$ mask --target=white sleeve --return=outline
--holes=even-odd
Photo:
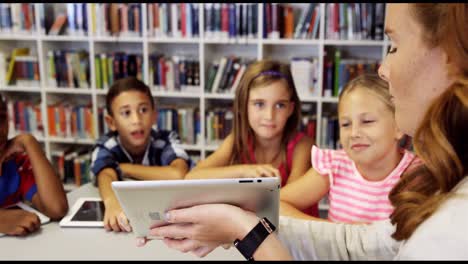
[[[390,220],[380,221],[369,225],[353,224],[345,224],[297,219],[289,217],[280,216],[280,224],[278,234],[281,241],[289,250],[294,259],[299,260],[392,260],[397,253],[400,243],[392,238],[391,235],[395,229]]]

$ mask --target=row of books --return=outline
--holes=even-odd
[[[245,71],[249,64],[253,62],[253,59],[250,59],[233,56],[224,56],[217,60],[213,61],[208,68],[206,81],[205,86],[205,91],[213,93],[232,93],[236,90],[243,75]]]
[[[364,39],[383,40],[383,34],[385,15],[385,3],[344,3],[340,4],[336,3],[331,3],[326,5],[325,30],[326,38],[331,39],[366,40]]]
[[[169,37],[180,38],[190,38],[199,36],[199,3],[150,3],[147,5],[148,23],[148,35],[158,38],[165,38]]]
[[[9,83],[11,85],[25,86],[27,87],[40,86],[39,79],[40,81],[38,58],[35,56],[16,56],[14,66],[13,74]]]
[[[6,53],[0,52],[0,85],[11,85],[34,86],[39,86],[40,77],[38,59],[36,55],[30,54],[29,48],[14,48],[12,52],[8,58]]]
[[[234,39],[238,38],[243,39],[252,38],[256,38],[258,30],[258,5],[254,3],[204,3],[204,22],[205,38]]]
[[[85,50],[74,51],[68,50],[49,50],[47,53],[48,86],[52,87],[85,88],[90,88],[90,76],[89,53]]]
[[[109,36],[132,37],[142,36],[142,15],[141,4],[137,3],[125,4],[127,3],[102,3],[98,4],[91,4],[91,11],[93,18],[92,32],[99,36]]]
[[[157,127],[160,129],[176,131],[180,138],[182,143],[187,144],[197,144],[200,140],[201,135],[200,118],[200,113],[198,108],[188,107],[159,107],[158,112]]]
[[[35,30],[35,16],[33,6],[33,4],[23,3],[0,3],[0,33],[15,34],[29,34]]]
[[[340,50],[335,50],[333,58],[326,58],[324,62],[323,87],[323,95],[328,97],[331,96],[338,96],[346,83],[353,79],[357,76],[366,72],[377,73],[378,68],[380,64],[378,60],[366,59],[343,59]]]
[[[78,35],[82,36],[87,34],[88,30],[88,19],[86,7],[87,7],[86,3],[69,3],[63,4],[41,3],[38,6],[38,11],[40,15],[41,27],[40,31],[50,35]]]
[[[69,138],[80,138],[84,139],[88,138],[95,139],[95,133],[92,109],[90,105],[74,105],[64,102],[53,104],[47,106],[48,128],[49,136]]]
[[[51,162],[54,168],[56,168],[59,176],[63,183],[73,183],[77,186],[80,186],[86,183],[90,182],[91,152],[89,148],[71,148],[66,150],[55,150],[51,151]]]
[[[263,23],[263,38],[277,39],[282,38],[293,39],[313,39],[318,38],[320,17],[320,7],[318,3],[310,3],[306,9],[299,8],[295,8],[290,4],[269,3],[265,3],[263,7],[264,16]]]
[[[40,102],[21,100],[7,100],[7,111],[9,126],[9,133],[14,134],[26,132],[36,135],[43,135],[44,133],[41,110],[41,104]]]
[[[188,91],[193,90],[188,86],[196,86],[196,88],[192,87],[195,92],[199,92],[200,78],[200,70],[198,58],[194,58],[182,56],[166,56],[163,54],[151,54],[149,57],[150,62],[149,77],[149,84],[153,86],[158,86],[159,90],[168,91]]]
[[[335,115],[324,115],[321,119],[321,136],[320,141],[319,143],[322,148],[333,149],[338,149],[342,148],[342,147],[339,141],[339,128],[338,117]]]
[[[383,39],[383,28],[385,13],[385,3],[331,3],[326,5],[325,12],[325,34],[328,39],[372,39],[379,40]],[[318,3],[310,3],[307,8],[295,9],[290,4],[264,3],[263,38],[317,38],[319,32],[320,8]],[[254,3],[207,3],[203,5],[205,18],[204,28],[207,38],[255,38],[257,34],[258,5]],[[152,3],[147,6],[149,36],[162,37],[197,37],[199,28],[198,11],[200,4],[194,3]],[[142,16],[141,3],[107,3],[97,4],[91,3],[92,32],[100,36],[142,36]],[[88,15],[86,11],[86,3],[39,3],[37,12],[40,18],[40,31],[50,35],[86,35],[88,31]],[[31,33],[35,27],[35,11],[32,4],[22,3],[0,3],[0,33]]]
[[[94,60],[95,65],[96,85],[96,89],[108,89],[113,83],[116,80],[130,76],[134,76],[141,80],[144,78],[143,73],[143,56],[140,54],[128,54],[125,52],[114,52],[112,53],[104,53],[96,54]]]
[[[233,120],[234,116],[231,108],[214,108],[207,111],[205,120],[206,124],[206,140],[207,144],[220,144],[225,137],[231,132]]]
[[[191,91],[198,92],[199,78],[199,64],[196,59],[174,56],[167,58],[162,55],[151,54],[150,59],[150,69],[149,84],[155,86],[164,91]],[[54,87],[90,88],[90,72],[87,51],[48,50],[47,55],[47,68],[48,86]],[[342,59],[340,50],[336,50],[333,58],[325,59],[323,80],[324,96],[338,96],[344,84],[358,75],[365,72],[376,72],[379,65],[378,60],[358,59]],[[107,89],[115,80],[129,76],[135,76],[141,80],[143,76],[142,54],[127,54],[123,52],[116,52],[111,54],[102,53],[95,55],[96,87],[100,89]],[[37,57],[28,55],[27,48],[16,48],[10,58],[5,59],[5,55],[0,52],[0,70],[0,84],[32,86],[39,86],[39,69]],[[233,93],[237,87],[242,76],[250,61],[239,57],[229,56],[213,61],[208,68],[205,92]],[[290,63],[291,71],[296,88],[299,94],[317,95],[318,63],[317,58],[299,58],[292,58]],[[5,77],[6,65],[8,65],[8,71]]]

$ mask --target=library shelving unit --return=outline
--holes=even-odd
[[[347,54],[381,61],[385,55],[389,44],[386,38],[382,40],[328,40],[325,35],[325,16],[320,15],[318,35],[317,39],[264,39],[262,35],[263,31],[263,4],[259,2],[257,10],[258,23],[256,36],[245,41],[207,38],[204,29],[204,4],[198,4],[199,38],[156,38],[148,33],[148,4],[141,4],[142,32],[141,36],[130,37],[98,36],[92,29],[95,16],[91,16],[92,4],[86,4],[88,23],[88,34],[76,36],[50,36],[37,29],[41,23],[39,15],[35,16],[35,29],[30,34],[0,34],[0,51],[7,55],[16,47],[29,47],[38,58],[40,74],[40,85],[36,87],[10,86],[2,85],[0,91],[8,97],[25,99],[36,98],[40,99],[44,129],[44,135],[38,135],[38,139],[43,145],[48,158],[54,150],[72,145],[79,147],[93,146],[94,139],[64,138],[50,136],[47,125],[47,105],[65,99],[91,102],[95,132],[95,138],[99,137],[97,112],[99,107],[104,106],[106,90],[96,88],[96,78],[94,62],[95,54],[110,51],[121,51],[139,53],[143,54],[143,80],[149,84],[149,55],[155,51],[168,55],[187,55],[197,58],[200,64],[200,86],[190,92],[164,92],[152,86],[152,91],[157,105],[171,104],[195,106],[199,108],[201,136],[196,144],[182,144],[190,154],[198,155],[203,159],[217,148],[217,144],[207,144],[205,118],[207,110],[212,106],[232,104],[233,94],[210,93],[205,91],[206,75],[210,62],[222,56],[233,55],[255,59],[267,58],[290,61],[292,57],[305,56],[317,58],[319,64],[318,81],[316,87],[319,96],[312,96],[308,94],[299,94],[301,101],[312,106],[311,110],[319,121],[325,113],[336,111],[337,98],[320,96],[323,89],[322,85],[324,56],[327,51],[338,49]],[[90,66],[90,88],[53,88],[48,86],[47,77],[47,52],[56,49],[86,50],[89,54]],[[321,122],[316,123],[316,138],[321,139]],[[319,6],[321,14],[325,14],[327,4],[321,3]],[[308,4],[290,4],[297,8],[307,9]],[[35,3],[33,8],[38,9],[40,4]]]

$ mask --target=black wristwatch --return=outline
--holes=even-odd
[[[244,257],[248,260],[254,260],[253,255],[257,249],[266,238],[270,234],[274,232],[276,228],[265,216],[260,221],[242,240],[237,239],[234,241],[234,245]]]

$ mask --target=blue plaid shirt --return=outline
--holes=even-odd
[[[110,132],[98,139],[92,154],[91,173],[92,182],[97,186],[97,176],[102,169],[109,168],[113,168],[116,172],[119,180],[123,180],[123,174],[119,166],[119,163],[134,163],[134,162],[131,156],[121,145],[117,132]],[[168,166],[173,161],[178,158],[186,160],[190,169],[191,165],[191,161],[187,153],[179,145],[179,137],[175,131],[157,130],[153,128],[150,134],[151,140],[147,147],[141,164],[148,166]]]

